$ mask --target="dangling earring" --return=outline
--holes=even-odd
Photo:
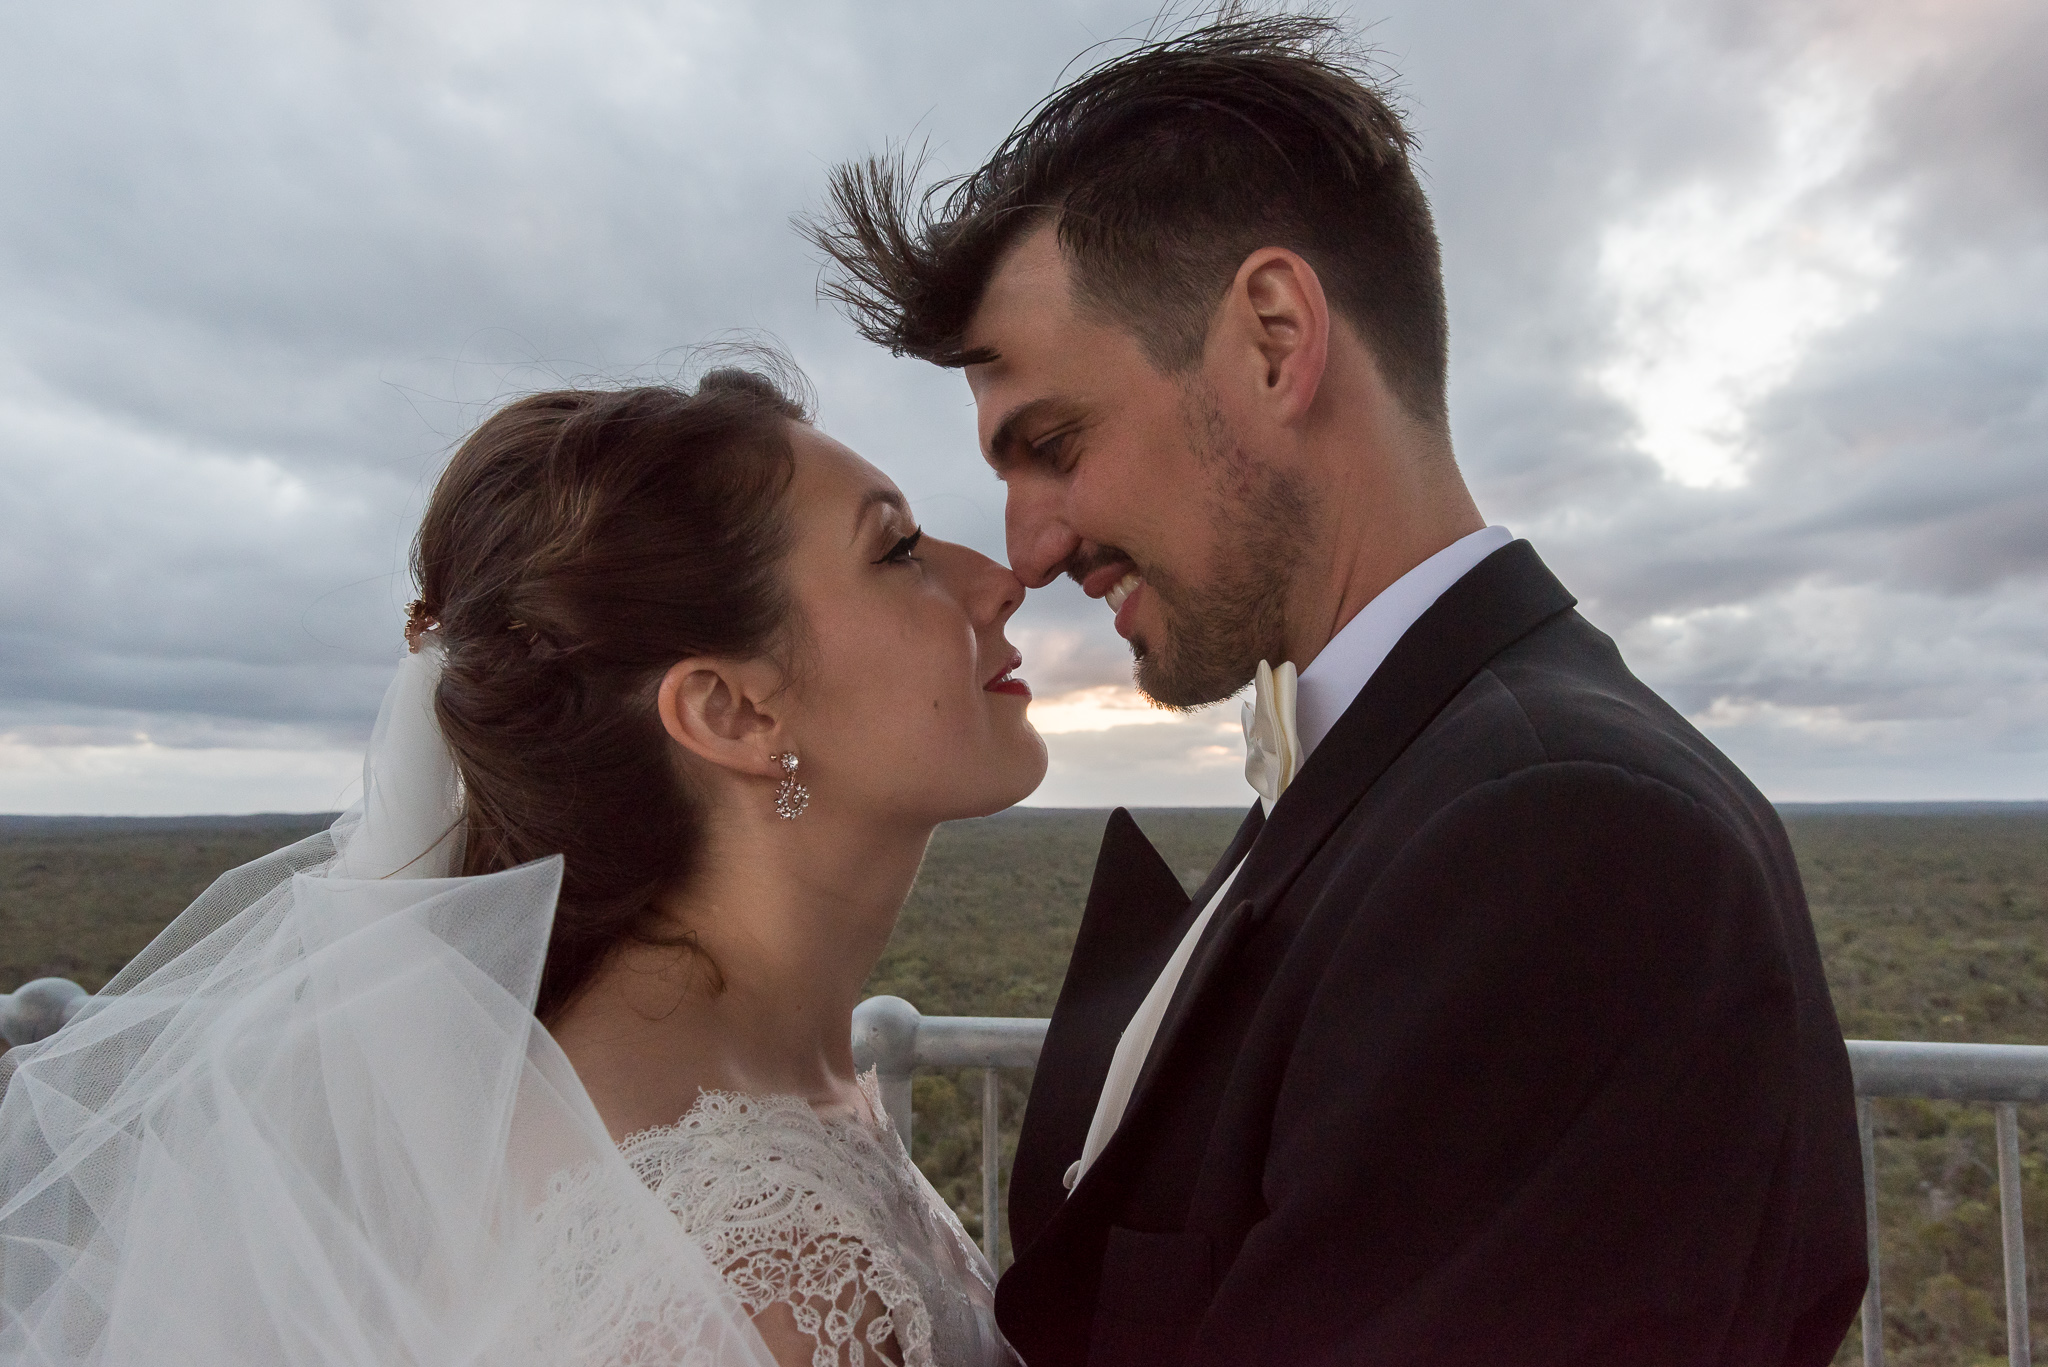
[[[776,757],[782,767],[784,776],[775,793],[774,805],[777,816],[787,820],[793,820],[802,815],[808,806],[809,796],[807,788],[797,782],[795,777],[799,766],[799,759],[792,751]]]

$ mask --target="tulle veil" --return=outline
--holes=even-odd
[[[460,878],[459,781],[431,709],[442,654],[431,638],[399,665],[366,756],[363,799],[329,829],[223,875],[53,1037],[6,1054],[0,1072],[0,1363],[452,1367],[457,1364],[773,1364],[747,1316],[676,1220],[627,1167],[565,1057],[532,1013],[562,873],[558,857],[483,877]]]

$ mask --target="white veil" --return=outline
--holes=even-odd
[[[559,857],[488,876],[459,879],[461,791],[431,705],[443,652],[431,642],[405,659],[384,701],[366,762],[363,799],[328,830],[223,875],[58,1033],[0,1059],[0,1362],[11,1364],[375,1365],[729,1363],[773,1367],[747,1316],[672,1215],[627,1167],[565,1057],[532,1014],[562,871]]]

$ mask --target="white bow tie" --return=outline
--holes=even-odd
[[[1298,771],[1302,756],[1296,725],[1297,670],[1292,662],[1285,662],[1276,670],[1262,659],[1256,668],[1254,698],[1243,705],[1242,722],[1247,750],[1245,769],[1247,780],[1260,795],[1269,812]]]

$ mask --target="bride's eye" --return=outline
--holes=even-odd
[[[914,552],[923,535],[921,529],[899,539],[884,555],[873,563],[880,564],[910,563],[916,559]]]

